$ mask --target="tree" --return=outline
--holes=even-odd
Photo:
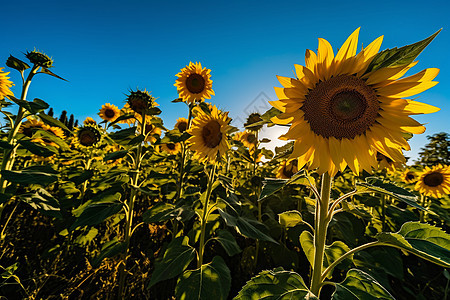
[[[450,165],[450,134],[443,132],[430,136],[427,136],[429,143],[419,152],[420,158],[416,163],[418,165],[431,166],[438,164]]]

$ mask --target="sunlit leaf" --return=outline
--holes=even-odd
[[[63,219],[60,210],[60,206],[57,199],[55,199],[47,190],[40,188],[32,193],[23,194],[19,196],[19,199],[30,205],[32,207],[42,213],[49,216],[58,218]]]
[[[176,219],[179,221],[185,221],[191,219],[195,214],[193,210],[187,205],[179,207],[169,203],[165,203],[161,202],[156,204],[147,211],[142,215],[143,221],[146,223],[150,223],[161,222],[172,219]]]
[[[279,219],[279,223],[285,228],[294,227],[297,225],[304,223],[301,213],[295,210],[291,210],[293,211],[288,211],[278,214]]]

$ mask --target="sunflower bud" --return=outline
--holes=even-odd
[[[21,72],[31,67],[26,63],[10,55],[11,56],[7,59],[6,64],[9,67],[17,70]]]
[[[41,53],[35,50],[34,50],[30,52],[27,52],[26,56],[30,61],[32,63],[37,66],[47,69],[51,67],[52,67],[53,61],[52,59],[45,54],[43,53]]]

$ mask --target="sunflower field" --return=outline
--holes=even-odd
[[[281,86],[274,88],[278,99],[270,102],[272,108],[265,112],[249,114],[244,128],[232,127],[232,120],[215,101],[211,70],[197,62],[188,64],[168,82],[176,87],[180,98],[173,100],[181,111],[174,128],[166,128],[160,115],[164,107],[158,105],[156,97],[144,89],[129,90],[120,107],[106,102],[99,110],[100,123],[89,117],[80,123],[64,111],[58,119],[48,103],[39,99],[29,100],[27,94],[36,76],[53,76],[55,80],[65,80],[53,72],[53,59],[38,50],[26,52],[24,60],[10,56],[0,70],[1,147],[0,200],[0,299],[364,299],[448,299],[450,292],[450,172],[449,135],[445,132],[429,137],[430,143],[422,150],[420,160],[408,163],[403,151],[411,150],[408,141],[413,135],[425,133],[425,127],[411,116],[436,112],[439,108],[416,100],[416,95],[436,85],[437,68],[428,68],[412,75],[404,75],[417,64],[416,58],[440,32],[411,45],[380,51],[383,36],[358,51],[358,27],[336,52],[326,39],[319,39],[318,51],[306,50],[305,65],[294,64],[294,78],[277,76]],[[261,130],[273,126],[282,126],[288,130],[278,138],[286,143],[274,149],[264,147],[270,140],[261,137]],[[19,72],[23,82],[10,82],[9,72]],[[10,91],[13,84],[22,88],[19,95]]]

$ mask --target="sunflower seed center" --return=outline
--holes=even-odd
[[[79,141],[81,145],[86,146],[92,146],[96,141],[95,133],[90,130],[85,130],[79,133]]]
[[[182,122],[180,123],[179,123],[177,127],[180,132],[182,132],[186,131],[187,127],[187,123],[186,122]]]
[[[220,130],[221,128],[220,124],[215,120],[212,120],[204,126],[202,130],[202,137],[205,145],[210,148],[214,148],[218,146],[220,143],[222,139],[222,134]]]
[[[430,187],[436,187],[442,184],[444,180],[444,176],[439,172],[433,172],[431,173],[426,175],[423,179],[424,184]]]
[[[115,111],[111,109],[106,109],[104,113],[107,118],[113,118],[115,115]]]
[[[205,87],[205,79],[199,74],[194,73],[194,74],[189,75],[187,79],[186,80],[186,86],[188,90],[192,93],[197,94],[203,91]]]
[[[362,134],[371,127],[378,115],[380,105],[374,90],[366,84],[363,80],[351,75],[341,75],[319,83],[309,92],[301,109],[304,111],[304,117],[309,123],[313,132],[326,138],[333,137],[340,139],[346,138],[351,139]]]
[[[168,149],[173,150],[175,149],[175,144],[173,143],[168,143],[167,146]]]

